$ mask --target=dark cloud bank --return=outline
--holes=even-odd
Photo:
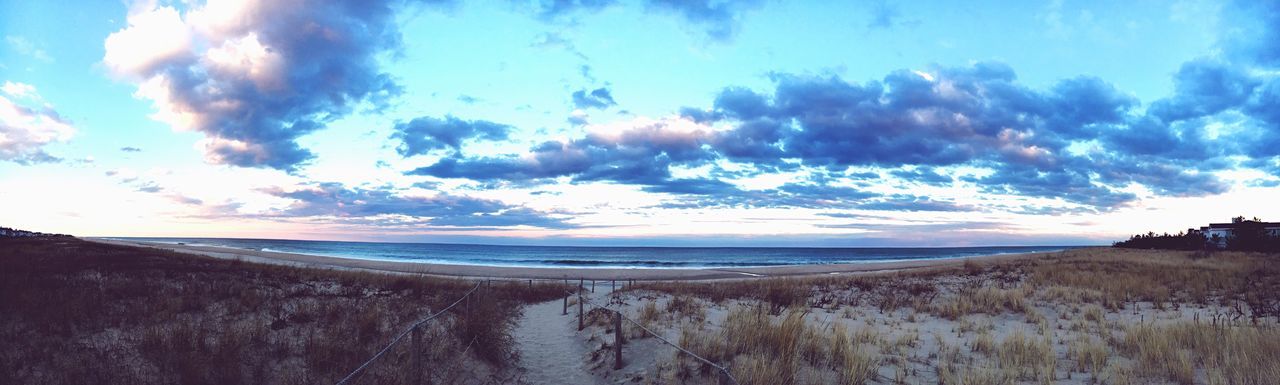
[[[599,88],[590,91],[584,90],[574,91],[571,96],[575,107],[583,109],[593,108],[600,109],[605,109],[617,105],[612,96],[610,91],[606,88]]]
[[[595,133],[567,142],[549,141],[531,148],[529,156],[471,157],[456,154],[407,173],[434,177],[533,182],[564,178],[577,182],[601,181],[641,186],[646,191],[678,194],[684,198],[669,207],[814,207],[921,211],[950,211],[978,209],[911,195],[879,195],[842,182],[879,175],[847,174],[851,166],[886,169],[890,175],[916,183],[941,186],[970,182],[986,192],[1062,200],[1091,211],[1109,211],[1140,199],[1126,188],[1136,183],[1161,196],[1199,196],[1225,193],[1230,187],[1212,172],[1250,166],[1280,176],[1280,78],[1251,75],[1250,69],[1280,67],[1277,39],[1261,45],[1256,38],[1277,35],[1276,10],[1267,9],[1262,23],[1245,38],[1224,41],[1228,56],[1190,60],[1174,75],[1175,93],[1145,105],[1102,79],[1084,76],[1063,80],[1044,90],[1020,85],[1013,69],[999,62],[980,62],[964,67],[938,67],[929,77],[905,69],[862,83],[831,76],[773,75],[775,87],[767,92],[734,87],[724,88],[710,107],[682,109],[682,115],[697,122],[730,124],[731,130],[690,132],[669,129],[662,123],[634,128],[607,137]],[[787,184],[775,189],[745,191],[718,179],[802,168],[812,171],[809,182]],[[749,166],[753,171],[729,173],[714,167],[711,178],[675,178],[672,166],[705,166],[721,159]],[[970,166],[991,171],[977,175],[945,175],[937,167]],[[1213,133],[1210,122],[1235,122],[1245,129]]]
[[[758,7],[762,2],[757,0],[722,1],[715,0],[643,0],[643,6],[651,12],[671,14],[677,16],[685,23],[696,28],[708,38],[714,41],[727,41],[732,39],[739,28],[741,16],[744,12]],[[543,20],[553,21],[596,12],[620,3],[616,0],[551,0],[538,2],[533,8],[535,13]]]
[[[189,128],[205,134],[209,139],[205,148],[207,159],[213,163],[293,171],[316,155],[296,143],[298,138],[324,128],[326,124],[359,108],[380,109],[402,90],[393,78],[379,68],[378,57],[401,49],[401,37],[394,19],[394,10],[413,3],[440,3],[436,1],[307,1],[299,3],[249,2],[233,24],[194,29],[190,46],[178,52],[157,57],[139,65],[120,65],[113,68],[122,76],[140,81],[150,81],[162,89],[149,95],[161,110],[187,115]],[[222,65],[205,56],[205,49],[246,49],[248,38],[254,38],[271,56],[272,64],[250,70]],[[108,38],[108,60],[121,57],[110,52],[112,40]],[[123,40],[131,38],[123,29],[117,39]]]
[[[393,54],[403,46],[394,15],[397,10],[422,3],[449,6],[448,0],[332,1],[305,0],[300,3],[250,2],[232,25],[218,25],[212,28],[196,27],[188,47],[147,60],[125,59],[128,65],[112,62],[128,53],[107,52],[108,63],[120,76],[157,87],[150,95],[160,109],[185,116],[183,125],[207,135],[206,156],[212,163],[295,171],[316,155],[296,142],[299,138],[324,128],[328,123],[363,107],[378,110],[403,91],[393,77],[379,69],[378,56]],[[712,39],[729,39],[736,27],[739,11],[754,6],[756,2],[725,2],[650,0],[645,4],[655,11],[675,13],[689,23],[704,26]],[[269,74],[221,66],[205,57],[206,51],[238,45],[253,36],[286,71]],[[616,3],[611,0],[555,0],[538,4],[533,11],[544,19],[597,11]],[[606,88],[574,93],[574,102],[582,108],[606,108],[616,104]],[[121,43],[130,38],[126,29],[119,31]],[[418,148],[408,144],[407,152]],[[131,41],[132,46],[146,41]]]
[[[924,184],[950,186],[955,178],[938,172],[936,167],[975,166],[994,171],[989,175],[960,178],[990,192],[1059,199],[1107,211],[1138,199],[1122,189],[1132,183],[1144,185],[1161,195],[1205,195],[1225,192],[1228,186],[1208,172],[1233,167],[1227,157],[1251,152],[1249,148],[1231,148],[1238,138],[1208,138],[1201,118],[1226,111],[1249,113],[1247,101],[1258,98],[1249,81],[1228,79],[1227,67],[1191,62],[1178,75],[1179,93],[1153,103],[1144,113],[1138,102],[1101,79],[1085,77],[1064,80],[1047,90],[1034,90],[1018,83],[1014,71],[1001,63],[983,62],[965,67],[939,68],[933,81],[910,71],[893,72],[880,80],[857,83],[834,77],[776,75],[776,87],[767,94],[739,88],[723,89],[710,108],[685,108],[686,117],[705,123],[724,122],[734,127],[725,131],[674,132],[661,124],[634,128],[610,138],[593,134],[565,143],[551,141],[531,148],[532,158],[450,156],[433,165],[413,170],[410,174],[478,180],[525,180],[568,177],[575,181],[602,181],[640,185],[649,191],[711,196],[708,203],[754,206],[819,206],[842,202],[848,207],[899,207],[894,196],[871,206],[861,201],[877,196],[815,179],[812,185],[790,185],[771,191],[742,191],[717,179],[674,179],[670,171],[674,165],[699,166],[721,158],[753,166],[761,173],[807,166],[839,178],[848,167],[891,168],[890,175]],[[912,200],[901,207],[951,209]]]
[[[851,174],[850,167],[879,168],[894,176],[927,185],[971,183],[988,192],[1057,199],[1101,211],[1119,208],[1139,198],[1123,189],[1130,184],[1144,185],[1161,196],[1218,195],[1229,188],[1211,172],[1245,166],[1280,174],[1280,80],[1250,70],[1280,68],[1280,19],[1275,4],[1247,4],[1233,9],[1248,25],[1223,40],[1221,56],[1188,61],[1175,75],[1175,93],[1145,105],[1100,78],[1082,77],[1063,80],[1044,90],[1020,85],[1013,69],[996,61],[935,69],[931,80],[905,69],[865,83],[831,76],[774,74],[774,88],[765,91],[731,87],[721,90],[712,105],[682,109],[683,116],[701,122],[731,125],[724,131],[676,131],[657,123],[608,136],[588,135],[565,142],[550,141],[531,147],[529,156],[473,157],[460,151],[466,141],[505,139],[511,127],[487,121],[424,117],[396,124],[397,152],[407,157],[444,149],[445,158],[408,174],[492,182],[538,183],[559,180],[632,184],[649,191],[680,195],[669,207],[793,207],[949,211],[972,209],[913,195],[883,195],[865,191],[854,181],[880,175]],[[168,108],[193,115],[192,127],[212,139],[205,148],[212,162],[293,171],[315,156],[296,140],[363,106],[378,110],[402,90],[377,64],[377,58],[401,48],[392,10],[407,2],[310,2],[284,11],[263,2],[236,27],[201,37],[211,42],[254,35],[291,70],[265,84],[233,72],[212,70],[197,52],[180,52],[123,74],[136,79],[162,79]],[[282,216],[319,215],[346,218],[403,215],[432,218],[430,224],[453,226],[526,224],[558,229],[569,225],[528,209],[465,197],[408,198],[387,190],[323,184],[307,190],[269,192],[296,201]],[[647,8],[675,14],[719,41],[733,37],[741,12],[756,3],[650,0]],[[804,168],[811,171],[809,180],[766,190],[742,190],[720,179]],[[537,12],[544,18],[599,10],[614,3],[609,0],[547,1]],[[608,88],[572,94],[578,108],[608,108],[616,105]],[[672,167],[710,165],[714,174],[708,178],[679,178],[672,173]],[[992,171],[989,175],[948,175],[937,170],[953,166],[972,166]],[[1221,134],[1207,129],[1208,122],[1226,120],[1245,128]],[[749,171],[727,171],[713,166],[722,159],[749,166]]]
[[[347,224],[372,224],[394,226],[430,226],[436,229],[443,227],[460,227],[473,229],[479,227],[503,227],[523,225],[543,228],[560,229],[572,228],[576,226],[542,212],[493,200],[444,194],[427,197],[402,196],[393,189],[384,187],[365,188],[349,187],[339,183],[319,183],[314,185],[292,190],[272,188],[262,190],[265,194],[293,200],[290,205],[265,216],[284,219],[293,218],[329,218],[332,222]]]

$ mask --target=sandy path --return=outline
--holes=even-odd
[[[521,383],[534,385],[549,384],[596,384],[603,385],[609,382],[592,374],[585,359],[588,355],[585,333],[589,333],[589,329],[580,333],[577,329],[577,306],[571,303],[567,315],[562,315],[563,309],[562,298],[525,307],[523,315],[514,331],[517,348],[521,355],[520,367],[523,372]],[[585,287],[584,297],[589,298],[584,309],[589,309],[594,305],[608,303],[609,287],[597,287],[596,293],[591,293],[589,283]]]

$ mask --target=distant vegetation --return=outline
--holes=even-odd
[[[69,237],[68,235],[60,234],[55,234],[38,232],[16,229],[5,227],[0,227],[0,237],[21,237],[28,238],[33,237],[37,238],[52,237]]]
[[[1185,232],[1157,234],[1153,232],[1131,236],[1128,240],[1114,243],[1113,247],[1140,249],[1197,250],[1211,250],[1218,249],[1219,241],[1225,241],[1225,250],[1240,251],[1250,251],[1273,252],[1280,251],[1280,236],[1271,235],[1266,228],[1266,223],[1256,217],[1248,221],[1241,216],[1233,218],[1233,222],[1236,226],[1226,239],[1219,239],[1218,235],[1208,236],[1196,229],[1189,229]]]
[[[1180,232],[1176,234],[1156,234],[1152,231],[1145,234],[1134,235],[1128,240],[1114,243],[1114,246],[1122,248],[1145,249],[1193,250],[1202,250],[1213,246],[1211,242],[1198,230],[1190,229],[1186,232]]]

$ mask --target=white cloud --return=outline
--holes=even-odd
[[[128,16],[128,27],[109,35],[105,42],[106,53],[103,62],[114,72],[119,75],[132,75],[149,73],[158,65],[190,53],[192,39],[189,27],[182,20],[177,10],[171,7],[154,8],[138,10]]]
[[[28,84],[17,82],[5,81],[1,87],[0,85],[0,91],[14,98],[24,98],[36,96],[36,91],[34,87]]]
[[[8,35],[5,39],[12,49],[16,52],[23,55],[29,56],[39,61],[49,63],[55,60],[50,56],[40,47],[24,37],[20,36]]]
[[[60,159],[45,152],[43,147],[51,143],[67,141],[74,135],[75,130],[69,122],[59,116],[50,105],[29,106],[20,104],[6,96],[0,96],[0,159],[23,164],[59,161]],[[20,83],[6,82],[2,88],[5,94],[36,102],[40,101],[40,97],[33,86]]]
[[[356,5],[319,0],[232,0],[190,4],[177,8],[144,0],[131,4],[126,27],[107,36],[103,63],[113,73],[139,86],[134,96],[152,101],[155,112],[151,117],[177,129],[200,132],[207,136],[201,145],[209,162],[247,167],[261,167],[293,171],[315,158],[313,153],[296,142],[299,137],[324,128],[330,122],[353,111],[364,102],[380,107],[401,91],[390,76],[380,71],[378,56],[400,46],[391,3],[367,2]]]

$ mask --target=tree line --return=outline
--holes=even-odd
[[[1266,223],[1255,217],[1251,220],[1247,220],[1243,216],[1233,218],[1234,227],[1225,239],[1216,234],[1208,238],[1200,230],[1192,229],[1174,234],[1165,233],[1160,235],[1153,232],[1134,235],[1127,240],[1113,243],[1113,247],[1143,249],[1200,250],[1210,250],[1219,249],[1219,245],[1225,243],[1225,250],[1247,251],[1280,252],[1280,236],[1272,235],[1266,228]]]
[[[37,232],[18,229],[5,227],[0,227],[0,238],[9,237],[17,238],[18,237],[69,237],[69,235]]]

